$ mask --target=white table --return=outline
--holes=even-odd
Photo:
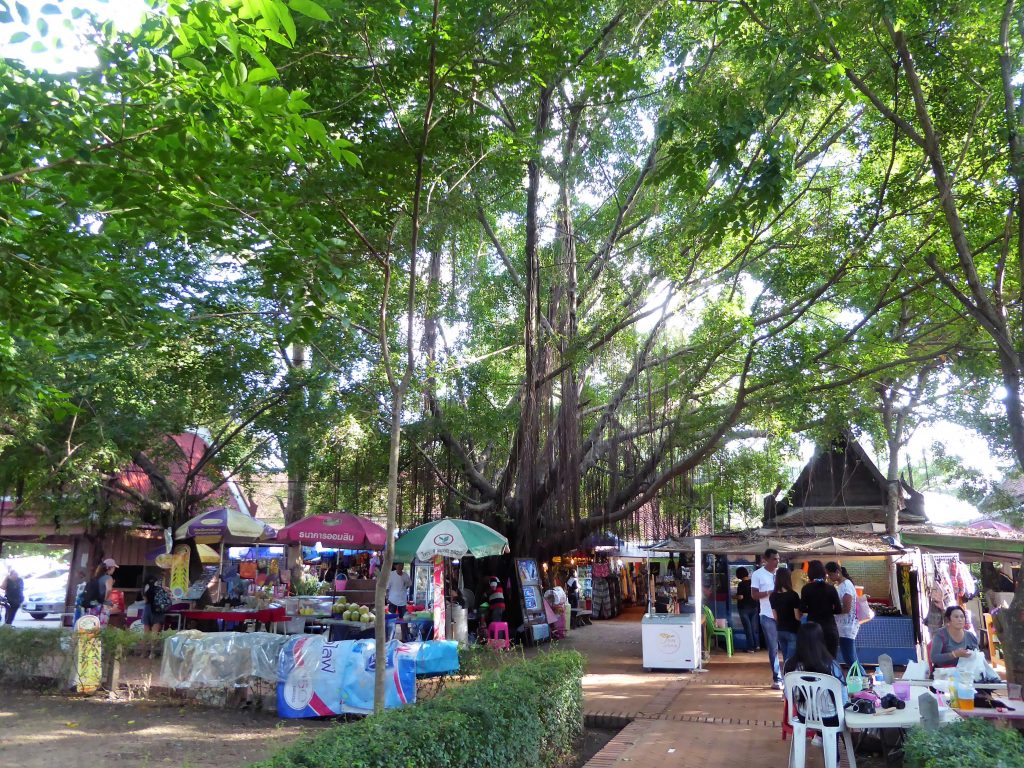
[[[845,717],[847,727],[853,729],[907,729],[922,722],[918,698],[923,693],[933,696],[926,686],[911,685],[910,698],[904,709],[891,711],[883,710],[871,715],[866,715],[846,710]],[[939,709],[940,723],[948,723],[956,721],[959,716],[957,711],[947,707]],[[883,698],[887,693],[892,693],[892,685],[880,684],[875,686],[874,692]]]
[[[887,766],[901,765],[904,738],[906,730],[922,723],[919,701],[919,695],[924,694],[934,697],[925,685],[911,685],[910,698],[904,709],[880,710],[874,714],[868,715],[846,711],[845,718],[847,728],[856,730],[879,729],[884,759]],[[938,711],[940,724],[952,723],[959,719],[958,713],[947,705]],[[880,684],[875,686],[874,691],[881,697],[893,692],[891,684]]]

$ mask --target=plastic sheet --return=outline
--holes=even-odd
[[[426,676],[453,673],[459,671],[458,645],[457,641],[444,640],[407,643],[410,653],[415,661],[416,676]]]
[[[370,714],[373,710],[374,692],[375,649],[373,640],[352,640],[327,643],[322,636],[290,637],[280,656],[280,681],[278,685],[278,716],[293,718],[313,717],[346,713]],[[408,646],[392,641],[387,646],[385,685],[385,708],[393,708],[416,702],[415,664]]]
[[[249,685],[253,679],[262,679],[273,683],[277,682],[280,652],[289,638],[284,635],[258,632],[254,633],[223,632],[219,633],[203,633],[195,630],[179,632],[165,641],[161,674],[162,682],[171,688],[224,687],[241,687]]]

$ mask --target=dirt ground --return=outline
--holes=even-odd
[[[81,765],[115,765],[121,768],[241,768],[266,757],[294,739],[336,725],[329,721],[284,720],[269,714],[149,701],[112,702],[104,698],[72,698],[21,691],[4,693],[0,700],[0,765],[15,768],[57,768]]]

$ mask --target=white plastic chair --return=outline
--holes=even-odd
[[[845,725],[845,712],[843,706],[842,684],[833,675],[810,672],[792,672],[785,675],[784,686],[788,711],[789,723],[793,730],[790,755],[790,768],[804,768],[806,759],[807,730],[820,731],[823,745],[825,768],[835,768],[838,764],[837,736],[841,733],[844,739],[850,768],[857,768],[851,736]],[[834,726],[823,725],[823,718],[832,716],[833,702],[838,724]],[[797,701],[802,702],[802,711],[798,711]]]

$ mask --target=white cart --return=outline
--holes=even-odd
[[[701,627],[703,590],[702,585],[702,552],[700,539],[694,539],[694,564],[691,571],[692,585],[690,602],[679,609],[683,612],[659,614],[654,612],[652,602],[654,590],[652,584],[648,590],[648,610],[641,622],[643,666],[645,670],[660,669],[674,669],[695,670],[701,667],[702,644]]]

